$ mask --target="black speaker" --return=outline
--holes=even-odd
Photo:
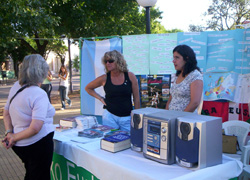
[[[178,165],[189,168],[199,169],[215,165],[222,163],[222,119],[219,117],[205,116],[203,115],[191,114],[187,116],[177,118],[176,129],[176,138],[175,142],[176,152],[176,161]]]

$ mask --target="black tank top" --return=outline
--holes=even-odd
[[[113,83],[112,85],[110,72],[108,72],[107,75],[106,84],[104,85],[105,97],[105,102],[107,106],[104,106],[109,112],[115,115],[120,117],[125,116],[130,116],[130,115],[132,108],[132,102],[131,98],[132,92],[132,84],[129,78],[128,73],[129,72],[124,72],[125,79],[123,84],[119,85],[114,85]]]

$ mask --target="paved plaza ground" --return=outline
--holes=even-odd
[[[55,108],[56,109],[56,113],[54,117],[54,124],[58,124],[60,119],[63,117],[78,115],[80,114],[80,76],[79,74],[75,74],[72,76],[73,92],[68,94],[70,95],[69,96],[72,101],[72,106],[68,108],[66,105],[66,109],[62,111],[61,108],[61,104],[58,92],[58,88],[59,80],[55,74],[55,76],[52,82],[53,89],[51,94],[51,98],[52,104]],[[1,143],[0,148],[0,180],[23,180],[24,178],[25,171],[23,163],[20,160],[12,150],[13,149],[6,150]],[[16,80],[9,80],[5,81],[1,81],[0,84],[0,139],[3,139],[5,130],[3,122],[3,116],[2,116],[4,105],[7,99],[9,90],[13,84]]]

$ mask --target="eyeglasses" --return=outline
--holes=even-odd
[[[112,63],[116,60],[109,59],[111,60],[106,60],[104,61],[106,65],[108,63],[106,62]]]

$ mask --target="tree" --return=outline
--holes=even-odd
[[[77,73],[80,68],[79,66],[80,62],[79,56],[75,56],[73,59],[73,67],[76,71]]]
[[[199,25],[195,26],[197,25],[190,24],[192,25],[189,25],[189,31],[192,32],[203,32],[205,28]]]
[[[212,17],[208,19],[205,27],[200,26],[190,25],[189,31],[193,31],[212,30],[217,31],[221,31],[226,30],[235,29],[235,25],[238,25],[242,23],[246,20],[250,18],[250,12],[249,5],[245,4],[245,0],[213,0],[212,5],[209,6],[208,11],[204,13],[204,17]]]
[[[65,54],[68,49],[63,40],[59,39],[54,39],[53,41],[49,41],[49,42],[46,48],[47,49],[45,59],[47,59],[47,57],[49,54],[49,53],[53,51],[54,52],[60,57],[61,64],[64,64],[65,62]]]
[[[172,33],[183,32],[183,30],[177,29],[173,29],[171,30],[167,30],[167,33]]]
[[[122,35],[141,34],[145,34],[146,25],[145,10],[140,11],[138,3],[134,0],[84,0],[86,1],[78,0],[73,0],[65,2],[65,1],[58,2],[53,8],[54,13],[58,15],[62,20],[59,24],[58,29],[61,34],[65,34],[68,38],[89,37],[98,37],[105,36]],[[159,9],[151,8],[151,20],[152,24],[158,20],[156,19],[161,18],[162,11],[161,13]]]
[[[53,26],[56,24],[59,19],[54,15],[52,13],[49,8],[51,3],[47,3],[50,1],[35,1],[21,0],[17,1],[13,0],[6,0],[1,2],[0,11],[0,29],[1,33],[0,38],[0,62],[4,61],[6,57],[11,56],[13,60],[14,64],[15,73],[17,76],[17,70],[18,64],[22,61],[24,56],[31,53],[36,53],[45,56],[46,48],[49,42],[46,37],[52,37],[55,35]]]
[[[22,0],[6,0],[2,2],[0,9],[0,28],[1,32],[0,39],[1,60],[8,55],[6,50],[10,47],[23,46],[26,48],[26,52],[40,54],[45,57],[48,49],[50,41],[60,38],[63,33],[68,38],[93,37],[119,35],[140,34],[145,33],[145,14],[139,10],[139,6],[135,0],[84,0],[65,0],[61,1],[49,0],[38,1]],[[153,24],[156,23],[162,12],[157,9],[152,8],[152,14],[151,19]],[[162,27],[157,26],[158,29],[162,29]],[[15,45],[11,44],[15,41]]]
[[[19,0],[20,1],[11,0],[7,0],[6,4],[2,3],[5,5],[5,9],[12,13],[12,18],[8,18],[9,20],[9,26],[12,33],[11,36],[21,41],[21,44],[26,47],[28,51],[32,53],[36,53],[40,54],[44,56],[46,51],[46,47],[49,43],[47,38],[55,36],[54,26],[55,27],[59,20],[59,19],[51,10],[52,0],[37,1]],[[26,40],[31,38],[34,43],[32,44]]]

